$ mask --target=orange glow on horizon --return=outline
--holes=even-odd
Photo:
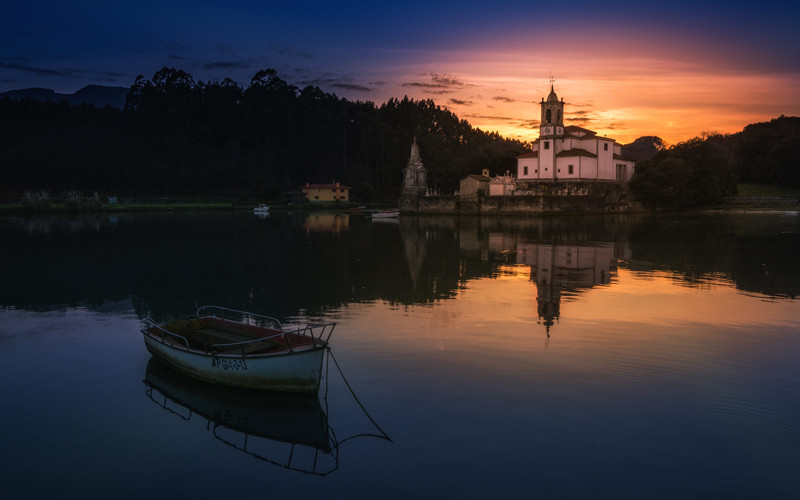
[[[641,136],[655,135],[672,144],[688,140],[705,132],[736,133],[749,124],[767,121],[778,117],[800,115],[800,71],[791,73],[750,73],[707,63],[701,60],[681,59],[682,53],[662,57],[629,55],[615,58],[585,50],[577,53],[553,54],[547,58],[522,51],[494,52],[441,52],[428,55],[426,63],[400,65],[391,69],[400,72],[387,80],[419,82],[413,86],[407,84],[382,90],[417,99],[431,99],[477,128],[524,141],[533,141],[538,137],[539,101],[549,94],[549,74],[554,74],[556,94],[565,101],[565,125],[579,125],[626,144]]]

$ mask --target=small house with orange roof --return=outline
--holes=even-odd
[[[300,188],[305,195],[309,203],[338,202],[349,202],[349,191],[351,188],[338,182],[327,184],[312,184],[308,183]]]

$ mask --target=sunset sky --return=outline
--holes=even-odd
[[[123,4],[105,1],[46,2],[31,0],[0,9],[0,91],[40,86],[69,94],[89,84],[130,86],[139,73],[150,79],[161,66],[183,69],[199,80],[220,80],[228,76],[246,87],[257,70],[274,67],[282,78],[299,87],[313,85],[351,100],[368,100],[380,104],[393,97],[429,98],[477,127],[524,140],[537,138],[540,99],[548,94],[551,73],[557,94],[565,99],[565,123],[584,126],[625,143],[643,135],[658,135],[672,145],[707,131],[737,132],[747,124],[800,113],[800,4],[705,2],[546,2],[514,1],[370,2],[173,1],[142,0]]]

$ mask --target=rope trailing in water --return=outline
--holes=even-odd
[[[335,358],[335,357],[330,349],[328,349],[329,356],[334,362],[346,386],[356,402],[370,421],[381,434],[382,435],[372,434],[361,434],[349,437],[340,442],[337,443],[337,447],[348,440],[352,439],[356,437],[367,436],[377,437],[392,442],[394,441],[381,428],[369,414],[358,398],[344,375],[341,368]],[[326,379],[326,394],[325,399],[327,408],[327,376]]]

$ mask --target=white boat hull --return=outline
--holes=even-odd
[[[370,216],[374,219],[385,219],[398,218],[399,214],[399,212],[378,212],[380,213],[375,213]]]
[[[321,346],[288,353],[242,356],[241,355],[207,354],[181,348],[165,343],[157,337],[145,333],[144,338],[147,349],[161,360],[188,375],[201,380],[218,384],[247,388],[311,394],[318,392],[325,349]]]

